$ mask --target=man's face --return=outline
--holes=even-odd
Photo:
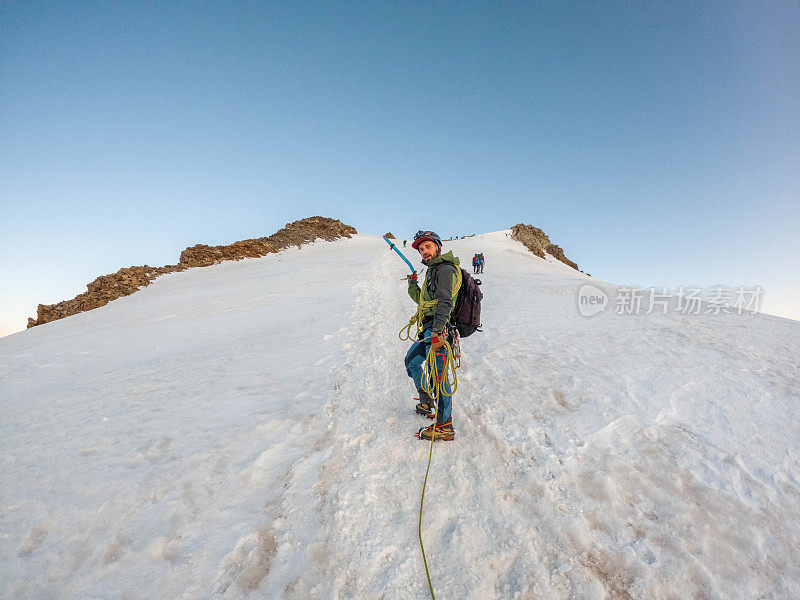
[[[418,249],[423,261],[428,261],[436,257],[439,249],[437,244],[430,240],[426,240],[419,244]]]

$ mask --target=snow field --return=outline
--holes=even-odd
[[[359,234],[352,239],[312,245],[265,257],[172,274],[108,306],[0,339],[0,596],[11,598],[425,598],[429,594],[417,538],[419,498],[429,447],[411,435],[429,421],[412,413],[414,389],[402,366],[408,344],[396,336],[415,309],[405,290],[406,267],[381,239]],[[800,464],[796,349],[800,343],[800,324],[769,316],[579,315],[576,290],[586,282],[613,289],[554,260],[541,261],[501,232],[445,243],[467,264],[475,251],[485,253],[483,332],[466,339],[453,410],[456,441],[435,445],[422,531],[437,597],[467,599],[800,598]]]

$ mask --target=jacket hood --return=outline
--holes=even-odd
[[[460,262],[459,258],[453,255],[452,251],[448,251],[427,262],[426,261],[422,261],[427,267],[431,267],[442,262],[449,262],[459,268]]]

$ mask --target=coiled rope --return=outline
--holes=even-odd
[[[425,278],[420,293],[417,311],[412,316],[407,325],[400,330],[399,337],[402,341],[417,341],[422,330],[422,325],[426,311],[438,304],[438,299],[423,300],[424,292],[427,288],[429,269],[426,272]],[[463,282],[462,274],[460,268],[456,267],[456,283],[452,293],[453,300],[455,300]],[[411,329],[415,327],[415,331],[412,336]]]
[[[457,381],[456,368],[452,346],[445,340],[444,346],[445,356],[442,373],[438,374],[438,367],[436,359],[436,354],[432,346],[429,350],[423,369],[422,382],[422,388],[434,401],[433,411],[434,415],[438,415],[438,403],[441,395],[453,396],[457,388]],[[418,529],[418,536],[428,583],[432,600],[435,600],[435,594],[433,589],[422,537],[422,519],[425,494],[432,458],[432,452],[435,435],[435,420],[429,447],[429,454],[420,502]],[[446,392],[446,384],[450,385],[450,392]]]
[[[429,348],[423,368],[421,387],[434,402],[433,412],[435,416],[438,411],[438,402],[441,395],[453,396],[457,388],[456,364],[451,344],[445,339],[444,343],[445,355],[442,373],[439,375],[435,352],[432,346]],[[420,334],[425,312],[438,304],[438,299],[424,300],[423,293],[427,288],[428,270],[422,287],[417,310],[408,323],[399,333],[400,339],[404,341],[418,341]],[[432,600],[436,598],[433,588],[422,538],[422,521],[425,493],[431,465],[433,444],[435,439],[435,427],[436,421],[434,421],[429,450],[429,454],[420,502],[418,529],[418,536],[428,583]],[[462,284],[462,277],[460,269],[456,267],[457,279],[453,295],[454,301]],[[429,335],[422,340],[430,343],[431,339]],[[451,391],[446,393],[445,388],[448,383]],[[416,329],[412,337],[412,328]]]
[[[399,338],[403,341],[417,341],[422,330],[422,323],[424,318],[424,314],[426,310],[437,305],[438,303],[438,299],[428,300],[422,300],[422,292],[420,292],[420,299],[417,310],[410,320],[408,324],[399,331]],[[412,336],[411,328],[415,326],[415,331]]]

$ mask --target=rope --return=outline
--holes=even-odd
[[[423,374],[421,383],[423,391],[429,394],[430,397],[438,401],[440,395],[452,396],[456,392],[457,386],[457,382],[456,365],[453,353],[453,349],[449,342],[445,341],[445,345],[441,347],[445,349],[445,355],[442,374],[438,374],[438,367],[435,354],[432,347],[429,351],[425,362],[423,366]],[[445,391],[445,387],[448,382],[451,389],[449,393]]]
[[[418,306],[417,310],[411,318],[406,326],[401,329],[399,333],[399,338],[403,341],[417,341],[421,331],[425,313],[431,308],[438,304],[438,299],[434,299],[426,300],[423,298],[427,289],[428,275],[431,269],[427,269],[424,281],[420,291]],[[456,271],[457,277],[455,286],[452,292],[452,296],[454,304],[463,282],[463,278],[460,268],[456,267]],[[415,325],[416,329],[412,337],[411,330]]]
[[[402,341],[417,341],[422,330],[422,324],[425,312],[430,308],[438,304],[438,299],[430,300],[422,300],[422,293],[420,293],[420,300],[417,311],[415,313],[411,318],[407,326],[401,329],[399,336]],[[416,331],[412,336],[411,329],[411,328],[416,326]]]
[[[432,600],[435,600],[435,594],[432,585],[424,548],[422,537],[422,521],[423,507],[427,482],[432,458],[432,452],[434,439],[432,435],[429,450],[429,455],[420,503],[418,533],[419,540],[425,569],[430,592]],[[436,406],[438,402],[435,402],[435,408],[439,408]]]
[[[438,401],[441,394],[452,396],[457,388],[456,364],[453,355],[453,348],[445,339],[445,356],[442,374],[439,376],[434,349],[430,346],[423,368],[421,387],[434,401],[434,414],[438,413]],[[418,341],[421,330],[425,312],[438,304],[438,299],[426,300],[422,297],[426,294],[429,269],[426,274],[420,294],[417,310],[408,323],[399,333],[400,339],[404,341]],[[427,579],[432,600],[435,600],[435,594],[433,589],[422,537],[422,521],[425,493],[431,465],[433,444],[435,437],[435,420],[429,450],[429,455],[420,502],[418,529],[418,535]],[[454,303],[462,284],[462,275],[460,269],[456,268],[457,275],[456,284],[452,294]],[[448,394],[444,389],[446,383],[450,383],[451,390]],[[415,332],[412,337],[411,329],[415,327]],[[424,340],[430,340],[429,336]]]
[[[457,386],[457,380],[452,347],[446,340],[443,348],[446,349],[442,375],[438,375],[438,368],[434,349],[430,346],[423,370],[422,388],[434,401],[433,413],[438,416],[438,402],[441,394],[451,396],[455,393]],[[434,432],[431,436],[428,461],[423,486],[420,503],[418,530],[418,535],[427,579],[432,600],[435,600],[435,594],[433,589],[422,538],[422,519],[425,494],[431,464],[433,444],[435,439],[435,420],[433,426]],[[448,368],[450,368],[452,376],[451,391],[448,395],[443,386],[449,380]]]

